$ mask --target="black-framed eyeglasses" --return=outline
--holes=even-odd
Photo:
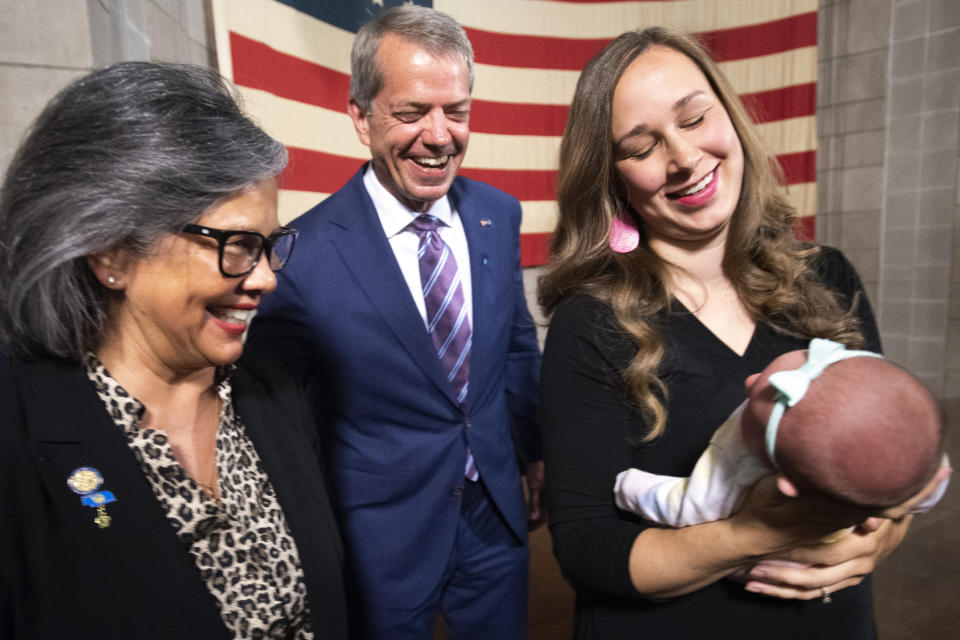
[[[212,238],[218,241],[219,261],[219,270],[225,277],[242,277],[253,271],[265,250],[269,261],[270,268],[275,272],[281,270],[287,263],[292,253],[298,233],[296,229],[282,227],[266,237],[255,231],[224,230],[194,224],[186,224],[182,232]]]

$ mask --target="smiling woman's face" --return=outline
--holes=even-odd
[[[630,204],[646,224],[647,236],[655,252],[659,243],[682,246],[725,239],[730,219],[739,199],[744,167],[742,146],[725,108],[696,64],[682,53],[664,46],[653,46],[636,58],[628,67],[615,88],[612,109],[612,130],[616,168],[627,187]]]
[[[110,272],[116,283],[111,287],[123,291],[122,300],[111,309],[110,329],[97,351],[119,351],[123,358],[133,356],[139,364],[158,372],[187,373],[210,367],[232,363],[240,357],[243,347],[243,336],[262,295],[275,289],[276,279],[264,254],[251,273],[241,277],[224,277],[218,268],[218,243],[211,238],[182,233],[165,235],[146,256],[117,261]],[[202,225],[221,229],[255,231],[267,236],[278,228],[276,180],[270,179],[237,193],[207,211],[196,222]]]

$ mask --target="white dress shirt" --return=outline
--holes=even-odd
[[[419,237],[415,231],[407,230],[407,226],[420,214],[409,209],[395,198],[379,181],[370,164],[364,175],[364,185],[372,199],[382,226],[415,303],[426,326],[426,310],[422,291],[418,255]],[[465,307],[472,327],[472,292],[468,246],[462,223],[457,211],[453,210],[446,195],[434,203],[426,213],[439,219],[438,230],[441,238],[450,247],[460,272]]]

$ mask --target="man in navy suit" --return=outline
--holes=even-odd
[[[461,27],[446,14],[410,4],[385,11],[358,32],[353,48],[349,113],[361,142],[370,147],[372,158],[343,188],[290,224],[300,230],[298,256],[282,273],[276,293],[263,304],[251,339],[266,343],[312,381],[334,505],[345,537],[354,636],[363,638],[430,639],[437,614],[441,611],[452,638],[525,638],[528,562],[526,531],[543,520],[541,492],[543,473],[536,420],[539,356],[534,325],[525,302],[519,261],[519,201],[493,187],[456,175],[467,149],[473,73],[472,49]],[[452,367],[430,332],[434,317],[446,311],[424,300],[428,277],[421,272],[431,244],[454,262],[450,299],[458,312]],[[525,464],[528,490],[526,507],[519,470]],[[418,227],[425,220],[436,227],[439,240]]]

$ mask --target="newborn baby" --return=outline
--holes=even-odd
[[[765,370],[746,379],[748,398],[718,429],[688,479],[656,475],[632,468],[617,475],[614,491],[617,506],[660,524],[681,527],[726,518],[737,511],[750,488],[763,476],[780,472],[780,489],[788,494],[815,493],[837,503],[877,512],[902,503],[919,492],[948,461],[944,453],[945,418],[937,402],[923,384],[902,369],[871,352],[846,350],[842,344],[814,338],[806,351],[792,351],[775,359]],[[948,482],[944,479],[930,497],[911,510],[911,514],[929,510],[944,494]],[[846,529],[830,539],[834,540],[847,533]]]

